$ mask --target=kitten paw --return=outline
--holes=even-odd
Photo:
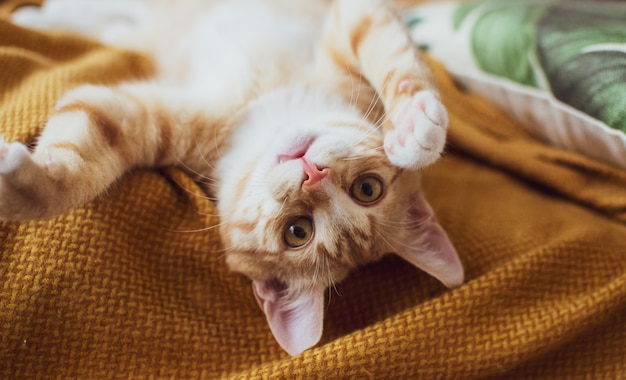
[[[400,167],[413,169],[427,166],[433,163],[440,157],[445,145],[448,122],[448,117],[446,109],[431,91],[419,91],[408,99],[403,100],[403,104],[398,107],[392,117],[393,129],[385,134],[384,148],[388,157],[393,164]]]
[[[17,142],[8,143],[0,135],[0,220],[20,220],[37,218],[45,208],[42,204],[42,195],[41,191],[47,181],[44,169],[35,162],[29,150],[24,144]]]
[[[16,170],[21,165],[23,161],[30,158],[30,153],[27,147],[23,144],[16,142],[9,143],[5,142],[3,137],[0,137],[0,175],[5,176],[3,175],[9,174]]]

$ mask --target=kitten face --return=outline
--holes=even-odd
[[[221,234],[229,251],[228,262],[232,269],[244,273],[254,280],[277,280],[290,288],[306,286],[326,287],[333,281],[341,280],[353,267],[380,257],[380,253],[372,253],[373,235],[372,229],[376,214],[394,201],[393,183],[401,171],[389,162],[382,149],[382,134],[356,113],[334,102],[307,94],[298,99],[299,95],[299,91],[277,94],[253,105],[239,127],[242,142],[234,141],[236,152],[232,152],[223,159],[231,172],[245,173],[231,182],[223,183],[219,198],[219,207],[225,223]],[[252,138],[249,134],[259,130],[266,132]],[[244,140],[255,142],[241,148]],[[362,192],[371,192],[368,197]]]
[[[385,254],[395,252],[448,285],[456,285],[462,281],[462,273],[445,273],[451,268],[460,268],[456,254],[444,233],[434,220],[431,210],[420,194],[418,172],[397,168],[390,162],[383,149],[383,137],[376,127],[345,105],[309,94],[300,98],[297,92],[287,92],[254,102],[240,121],[233,139],[232,147],[218,163],[218,205],[223,221],[220,232],[227,250],[226,259],[230,268],[252,279],[254,293],[279,343],[291,354],[299,353],[319,340],[322,330],[324,296],[326,288],[343,279],[356,267],[378,260]]]
[[[377,259],[384,253],[373,250],[375,243],[381,241],[376,236],[376,218],[385,219],[381,213],[392,211],[390,206],[397,203],[393,184],[401,171],[391,165],[380,148],[382,142],[379,133],[371,133],[372,127],[360,120],[352,120],[349,126],[322,124],[304,131],[302,135],[285,136],[285,144],[281,142],[267,151],[268,161],[261,160],[247,181],[240,183],[240,196],[228,215],[232,215],[224,232],[225,245],[232,251],[228,258],[229,266],[255,280],[276,280],[290,287],[326,287],[344,278],[349,270],[361,264]]]

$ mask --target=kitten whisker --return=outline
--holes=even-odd
[[[196,214],[200,216],[207,217],[215,217],[220,218],[221,216],[219,214],[215,213],[216,214],[211,213],[207,213],[201,212],[198,210],[196,210]]]
[[[349,75],[350,79],[351,87],[350,96],[349,107],[356,109],[358,109],[358,102],[361,95],[361,91],[364,77],[360,75],[358,78],[358,82],[357,86],[355,86],[355,80],[354,75]],[[380,96],[372,96],[363,117],[364,120],[368,120],[369,117],[377,105],[380,100]],[[346,73],[350,71],[348,63],[343,59],[343,64],[346,70]],[[356,96],[355,93],[355,87],[356,87]]]
[[[374,128],[369,131],[361,137],[357,139],[350,144],[348,146],[349,149],[359,145],[364,141],[372,136],[373,134],[378,133],[382,126],[382,124],[378,124],[379,119],[373,124]],[[369,123],[368,119],[368,115],[364,116],[362,116],[362,120],[367,123]],[[376,105],[378,101],[378,97],[376,97],[377,99],[374,104],[374,106]]]
[[[216,158],[216,162],[223,157],[219,148],[218,139],[217,132],[218,134],[218,128],[215,128],[214,131],[213,136],[214,146]],[[215,168],[211,166],[210,165],[211,169],[215,169]]]
[[[388,247],[392,250],[394,249],[394,245],[392,245],[380,231],[376,228],[372,228],[372,231],[382,239]]]
[[[313,281],[315,283],[317,283],[318,279],[319,269],[319,260],[314,260],[314,264]]]
[[[194,178],[194,181],[199,184],[209,186],[218,181],[213,179],[207,178]]]
[[[369,131],[361,137],[357,139],[351,143],[347,146],[350,149],[361,144],[364,141],[369,138],[375,133],[377,133],[380,128],[380,127],[375,124],[373,129]],[[366,117],[362,117],[362,120],[367,123],[369,123],[369,122]]]
[[[358,154],[349,155],[341,158],[341,160],[349,161],[352,160],[358,160],[363,159],[366,155],[370,154],[375,153],[384,149],[384,147],[380,146],[379,147],[371,148],[363,151]]]
[[[216,202],[217,200],[216,198],[208,196],[209,195],[202,195],[187,188],[183,186],[176,182],[179,187],[189,194],[193,196],[202,200],[213,202]],[[220,215],[216,215],[214,216],[218,216]]]
[[[373,124],[377,130],[382,128],[386,123],[390,122],[392,116],[391,112],[387,112],[390,110],[385,110]],[[378,98],[381,100],[383,99]]]
[[[353,75],[349,75],[351,87],[350,96],[349,107],[356,109],[358,108],[357,106],[361,91],[361,87],[363,79],[361,75],[359,77],[356,96],[355,95],[355,80]],[[350,67],[347,62],[343,57],[339,57],[342,61],[342,63],[346,72],[350,72]]]
[[[203,173],[199,172],[191,167],[186,163],[179,157],[175,160],[177,161],[176,167],[183,169],[183,171],[187,172],[197,178],[193,180],[204,184],[208,184],[211,182],[217,183],[217,180]],[[199,149],[198,144],[198,139],[194,139],[196,146],[196,151],[200,152],[200,155],[203,160],[208,163],[202,153]],[[192,133],[196,133],[195,129]],[[209,167],[213,168],[210,164]]]
[[[324,257],[324,265],[326,269],[327,277],[327,278],[329,282],[329,303],[332,294],[331,289],[339,296],[341,296],[336,286],[336,282],[334,278],[333,277],[329,262],[327,257],[325,255]]]
[[[284,208],[287,201],[287,199],[284,199],[279,209],[279,213],[282,214]]]
[[[172,178],[169,179],[174,182],[179,188],[183,190],[187,193],[202,200],[213,202],[213,203],[217,201],[217,199],[213,197],[206,195],[202,195],[195,192],[180,184],[179,182]],[[195,181],[195,182],[200,183],[205,183],[200,181]],[[220,216],[218,215],[211,215],[214,216]]]
[[[375,94],[370,101],[370,105],[364,114],[363,119],[367,121],[370,118],[371,114],[382,99],[379,94]],[[362,139],[359,142],[363,140],[364,138],[369,137],[370,134],[375,132],[379,130],[385,123],[381,123],[381,119],[386,121],[385,118],[388,118],[387,112],[382,112],[381,116],[376,120],[373,124],[375,128],[368,134]],[[385,78],[381,88],[385,87],[391,78]]]
[[[378,223],[383,226],[394,228],[399,228],[414,229],[422,226],[428,222],[428,219],[411,221],[400,221],[402,222],[386,220],[381,218],[382,219],[378,219]]]
[[[211,170],[215,170],[215,169],[214,165],[210,163],[207,159],[205,154],[204,153],[200,148],[198,141],[201,139],[195,138],[195,146],[197,153],[198,151],[199,156],[202,160]],[[215,128],[214,131],[214,139],[213,137],[214,143],[215,153],[218,158],[221,158],[221,152],[220,152],[217,140],[217,132],[218,128]]]
[[[177,166],[197,178],[195,181],[198,182],[205,184],[217,183],[218,181],[214,178],[213,178],[194,169],[185,163],[184,163],[179,157]]]
[[[347,146],[348,149],[351,149],[363,143],[366,139],[370,138],[373,134],[378,132],[378,130],[379,129],[375,128],[365,134],[361,137],[357,139],[349,144]]]
[[[381,100],[379,95],[375,94],[370,101],[369,105],[366,111],[365,113],[364,111],[363,117],[365,120],[369,120],[369,118],[376,107]]]
[[[382,225],[394,228],[399,227],[410,228],[408,229],[416,228],[422,226],[427,223],[428,223],[431,218],[429,217],[418,220],[402,221],[399,222],[394,220],[391,220],[381,217],[377,221]],[[415,207],[415,201],[406,207],[404,211],[406,214],[410,210]]]
[[[384,112],[374,123],[377,129],[381,128],[387,123],[391,120],[391,114],[386,112]]]
[[[353,76],[350,76],[351,87],[350,96],[349,106],[352,108],[356,108],[357,106],[358,98],[360,94],[362,80],[359,78],[356,97],[354,92],[355,90],[355,81]],[[346,66],[347,68],[347,64],[344,63]]]
[[[229,252],[233,252],[235,250],[231,247],[225,247],[220,250],[213,251],[213,253],[220,253],[220,254],[212,260],[216,261],[226,256]]]
[[[391,236],[386,236],[390,238],[390,240],[388,240],[381,232],[374,228],[374,232],[387,244],[388,244],[391,249],[396,249],[399,247],[404,247],[410,249],[410,250],[424,253],[428,253],[429,251],[420,248],[413,245],[410,245],[406,243]],[[395,245],[392,245],[391,242],[395,242]]]
[[[177,230],[169,228],[165,228],[170,232],[179,233],[193,233],[210,231],[216,228],[230,224],[230,221],[224,221],[215,225],[201,228],[197,229],[185,230]]]
[[[411,230],[416,229],[424,225],[424,222],[417,222],[409,223],[411,222],[401,223],[387,223],[381,222],[380,225],[382,226],[399,229],[398,228],[402,229]]]
[[[427,218],[413,222],[395,222],[382,218],[378,221],[383,225],[394,228],[399,228],[397,227],[413,229],[411,228],[417,228],[423,225],[428,222],[429,218]],[[414,250],[416,249],[416,247],[410,246],[403,242],[397,239],[392,236],[384,236],[383,233],[376,228],[373,228],[373,231],[392,249],[396,249],[398,246],[410,248]],[[405,211],[407,211],[414,207],[414,202],[407,207]]]

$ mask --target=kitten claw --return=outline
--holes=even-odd
[[[430,165],[439,158],[444,147],[448,122],[447,112],[441,103],[431,91],[419,91],[410,98],[405,100],[403,104],[398,108],[391,119],[395,129],[386,133],[384,148],[388,157],[393,164],[400,167],[414,169]],[[399,86],[403,86],[403,82]]]

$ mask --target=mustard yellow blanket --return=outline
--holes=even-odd
[[[57,219],[41,222],[0,224],[0,379],[61,378],[325,378],[420,378],[429,379],[520,378],[618,378],[626,374],[626,173],[574,154],[560,151],[537,142],[491,104],[459,90],[437,62],[431,62],[451,116],[450,145],[443,160],[423,172],[426,192],[461,256],[467,272],[467,284],[450,291],[429,276],[392,257],[354,273],[334,291],[328,305],[322,343],[298,357],[288,357],[275,342],[244,278],[227,272],[214,226],[219,223],[212,204],[199,197],[200,189],[176,169],[138,171],[126,176],[105,196]],[[39,33],[14,26],[5,20],[18,1],[0,1],[0,131],[9,140],[34,141],[56,99],[65,91],[82,83],[110,83],[149,74],[152,69],[148,59],[67,35]]]

